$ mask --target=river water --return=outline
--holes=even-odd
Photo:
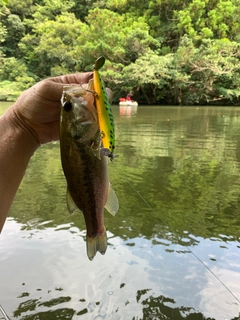
[[[110,179],[120,202],[120,210],[114,218],[106,211],[105,220],[108,236],[108,249],[105,255],[97,254],[92,262],[87,259],[85,243],[85,226],[82,215],[77,211],[72,217],[67,212],[65,199],[66,183],[62,172],[59,153],[59,143],[50,143],[39,148],[31,160],[23,181],[19,189],[0,238],[0,304],[11,319],[90,319],[136,320],[145,319],[206,319],[239,319],[240,315],[240,107],[158,107],[140,106],[136,108],[113,106],[116,130],[116,152],[119,156],[109,165]],[[9,104],[0,103],[0,113],[4,111]]]

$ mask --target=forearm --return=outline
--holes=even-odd
[[[38,146],[36,139],[31,131],[29,131],[18,117],[14,111],[14,107],[11,107],[6,111],[4,115],[0,117],[0,203],[0,234],[15,195],[23,177],[30,159]]]

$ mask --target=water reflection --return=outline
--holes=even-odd
[[[36,299],[24,301],[23,303],[20,303],[19,307],[13,312],[13,316],[17,318],[21,316],[21,320],[22,319],[72,319],[73,316],[75,312],[75,310],[68,308],[59,308],[60,304],[69,302],[72,299],[69,297],[62,297],[54,299],[53,299],[49,301],[42,302],[41,299]],[[45,311],[34,313],[37,309],[42,307],[46,307],[52,311]],[[53,310],[53,307],[57,305],[58,306],[57,310]],[[24,314],[31,312],[31,315],[22,316]]]
[[[136,296],[136,300],[142,307],[142,315],[141,319],[160,319],[179,320],[184,319],[205,320],[212,320],[209,318],[205,318],[201,313],[197,312],[192,308],[184,307],[174,307],[175,302],[173,299],[162,296],[157,297],[150,295],[151,289],[146,289],[137,291]],[[91,313],[96,308],[100,309],[99,315],[93,319],[106,319],[107,315],[101,312],[101,302],[98,302],[79,311],[68,308],[58,308],[57,310],[45,311],[34,313],[32,312],[42,305],[38,300],[29,300],[22,304],[20,304],[18,309],[14,312],[14,316],[17,317],[21,316],[25,312],[30,311],[32,315],[24,316],[20,319],[30,319],[35,320],[37,319],[42,320],[46,319],[50,320],[59,319],[72,319],[76,316],[82,316],[87,317],[89,312]],[[56,299],[53,304],[52,301],[46,302],[45,303],[48,307],[52,307],[56,304],[61,304],[65,298]],[[117,314],[119,310],[115,310],[115,314],[112,319],[122,319],[122,317]],[[140,319],[134,316],[132,319]],[[85,302],[83,298],[81,302]],[[127,300],[126,304],[130,303]]]
[[[120,117],[124,117],[128,118],[133,117],[137,115],[138,107],[139,106],[119,106],[119,111]]]
[[[13,205],[8,221],[1,236],[0,249],[0,274],[4,274],[0,288],[1,303],[12,318],[31,319],[74,319],[81,316],[86,319],[238,319],[240,310],[240,262],[240,187],[239,153],[240,123],[240,108],[175,108],[139,107],[134,117],[125,118],[117,105],[114,110],[116,122],[117,145],[116,152],[119,156],[109,166],[111,181],[119,199],[120,209],[115,218],[105,213],[105,222],[108,232],[108,250],[104,256],[97,255],[93,262],[87,261],[85,245],[85,225],[81,213],[68,216],[65,199],[66,185],[62,172],[59,155],[59,144],[49,144],[42,147],[35,153]],[[215,276],[219,278],[236,297],[232,295]],[[194,255],[201,259],[203,265]],[[206,266],[215,274],[209,272]]]
[[[169,316],[172,311],[172,320],[179,313],[184,317],[192,315],[202,315],[202,319],[207,319],[211,314],[215,315],[214,319],[221,319],[220,315],[229,315],[229,309],[237,315],[238,307],[231,295],[221,285],[191,254],[184,245],[180,245],[174,235],[165,228],[161,238],[156,238],[151,241],[140,237],[125,241],[108,232],[109,242],[109,247],[105,257],[97,256],[96,261],[90,262],[86,258],[83,234],[72,224],[59,226],[55,228],[25,230],[11,219],[6,227],[5,241],[1,242],[2,259],[1,264],[7,281],[2,281],[0,291],[6,293],[2,296],[2,303],[12,311],[11,318],[50,319],[69,317],[71,319],[78,315],[84,315],[84,319],[124,319],[126,314],[131,319],[149,319],[150,314],[153,317]],[[239,265],[232,266],[232,271],[229,267],[238,257],[233,255],[236,248],[230,244],[228,248],[229,252],[225,252],[218,248],[219,244],[216,240],[205,242],[200,238],[193,241],[201,244],[195,253],[200,257],[204,251],[208,255],[213,252],[220,264],[212,270],[226,283],[233,283],[236,287],[231,287],[236,293],[240,292]],[[16,268],[7,268],[13,261],[17,261],[17,275]],[[9,288],[15,288],[15,300]],[[199,311],[204,309],[204,314]],[[218,301],[222,301],[221,307]],[[212,247],[214,242],[216,246]]]

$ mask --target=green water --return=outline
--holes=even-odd
[[[61,168],[59,153],[59,143],[43,145],[33,156],[14,202],[0,239],[0,303],[11,319],[121,319],[125,320],[156,319],[217,319],[239,319],[240,311],[240,107],[141,107],[136,108],[113,106],[116,126],[116,152],[119,156],[109,167],[111,182],[119,199],[120,209],[115,217],[105,212],[105,224],[108,234],[108,250],[104,256],[98,254],[92,262],[87,259],[85,244],[85,225],[80,212],[69,217],[66,207],[65,194],[66,184]],[[0,103],[0,113],[8,104]]]

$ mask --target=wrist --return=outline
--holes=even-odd
[[[21,121],[14,111],[14,107],[10,107],[0,118],[0,173],[1,180],[0,187],[0,197],[1,201],[0,210],[0,233],[10,208],[15,195],[26,170],[30,159],[39,145],[30,129]]]

